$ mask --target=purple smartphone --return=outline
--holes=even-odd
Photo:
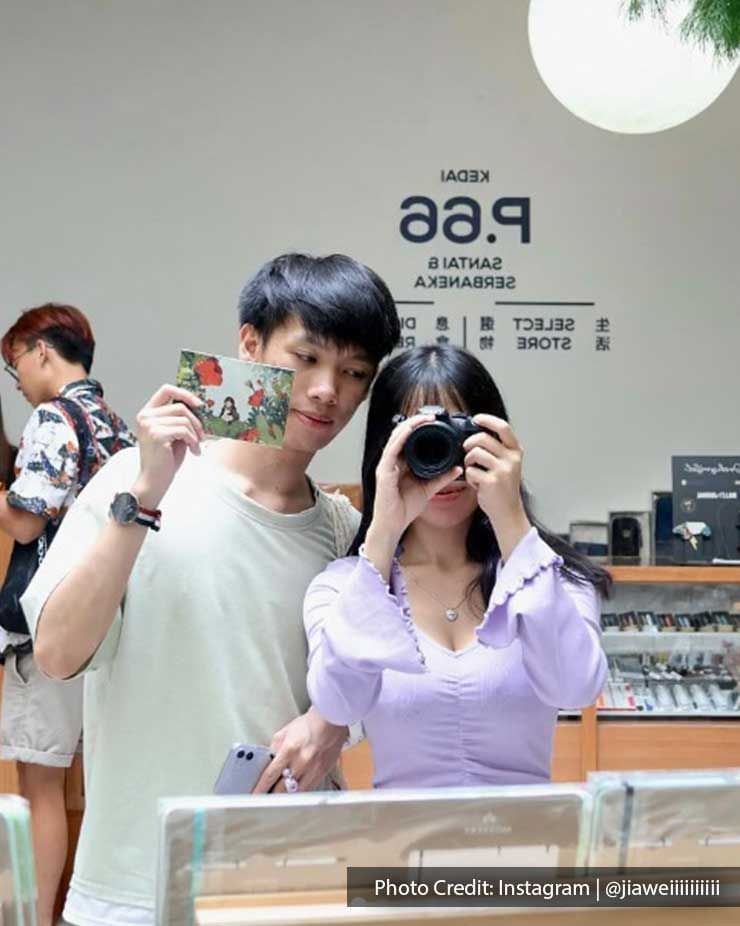
[[[231,747],[214,787],[214,795],[238,795],[251,793],[262,773],[275,756],[268,747],[238,743]]]

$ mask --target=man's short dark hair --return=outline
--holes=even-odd
[[[314,257],[297,253],[288,253],[269,261],[244,285],[238,305],[240,325],[252,324],[266,343],[274,330],[290,316],[298,318],[309,333],[341,348],[360,345],[376,365],[397,346],[400,336],[400,325],[393,297],[383,280],[368,267],[344,255],[335,254],[324,257]]]

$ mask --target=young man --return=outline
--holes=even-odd
[[[273,260],[244,288],[240,301],[239,357],[296,369],[283,449],[225,440],[204,443],[194,395],[165,384],[138,414],[140,450],[121,454],[91,483],[74,508],[24,600],[40,666],[53,677],[68,678],[87,670],[86,709],[96,736],[86,738],[87,806],[64,919],[80,926],[153,924],[157,799],[163,795],[209,794],[233,741],[271,745],[276,757],[257,787],[264,791],[284,776],[291,790],[317,788],[335,764],[348,731],[328,724],[310,708],[306,687],[306,643],[302,626],[302,599],[310,580],[332,559],[341,554],[335,521],[344,506],[315,488],[305,474],[312,457],[341,431],[365,397],[380,360],[398,343],[400,328],[393,300],[385,284],[369,269],[340,254],[321,259],[291,253]]]
[[[104,403],[101,385],[89,377],[95,344],[88,320],[78,309],[67,305],[48,304],[26,311],[5,334],[0,345],[6,369],[35,410],[25,427],[15,466],[15,476],[7,491],[0,492],[0,527],[20,543],[31,543],[44,533],[48,521],[59,522],[86,481],[113,454],[135,442],[125,423]],[[38,926],[51,926],[53,907],[67,853],[67,824],[64,795],[65,768],[71,765],[82,728],[82,680],[63,685],[47,678],[36,667],[29,637],[0,629],[0,649],[6,656],[0,724],[0,757],[17,761],[20,791],[30,801],[38,886]],[[81,445],[75,417],[83,422],[87,436]],[[80,461],[87,449],[90,461]]]

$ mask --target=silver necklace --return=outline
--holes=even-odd
[[[443,606],[444,610],[444,616],[448,622],[455,622],[459,616],[459,609],[467,597],[467,592],[459,602],[453,607],[449,607],[434,593],[420,584],[413,576],[409,576],[410,579],[418,588]]]

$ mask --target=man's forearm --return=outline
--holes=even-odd
[[[107,523],[86,555],[49,595],[38,619],[34,649],[37,663],[44,672],[52,677],[66,678],[76,673],[90,660],[110,629],[122,599],[134,565],[149,527],[135,523],[122,525],[112,520]],[[197,454],[204,436],[203,427],[193,410],[203,406],[202,399],[186,390],[165,383],[137,415],[140,469],[131,491],[143,509],[158,509],[174,478],[188,449]],[[54,543],[65,543],[63,533]]]
[[[45,517],[11,506],[7,500],[8,492],[3,490],[0,494],[0,528],[10,535],[15,540],[23,544],[29,543],[38,538],[44,530],[46,523]]]
[[[55,678],[66,678],[74,674],[87,663],[107,634],[123,596],[130,575],[149,528],[136,524],[122,526],[114,522],[108,522],[84,558],[53,591],[47,600],[39,618],[34,646],[35,658],[42,671]]]

